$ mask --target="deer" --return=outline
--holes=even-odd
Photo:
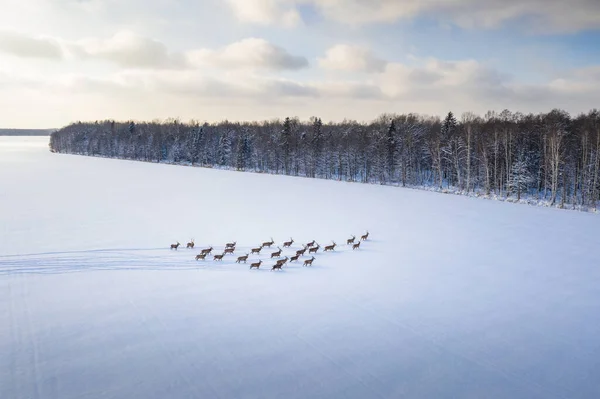
[[[177,244],[171,244],[170,247],[171,251],[173,249],[177,250],[180,245],[180,244],[177,240]]]
[[[360,241],[355,244],[353,244],[352,248],[353,250],[358,249],[359,249],[361,241]]]
[[[239,256],[236,261],[236,263],[240,263],[242,260],[245,264],[248,258],[249,254],[247,254],[243,256]]]
[[[351,239],[347,239],[347,245],[353,244],[355,240],[356,237],[353,234]]]
[[[309,254],[312,253],[317,253],[317,252],[320,247],[320,246],[318,243],[317,245],[310,248],[309,249]]]
[[[337,245],[334,240],[333,242],[332,240],[333,244],[331,245],[330,245],[324,247],[324,252],[331,251],[333,251],[336,245]]]
[[[191,240],[192,241],[187,243],[186,248],[190,248],[193,249],[195,244],[194,241],[193,237]]]
[[[308,247],[309,246],[304,246],[304,248],[300,250],[297,250],[296,253],[297,256],[303,256]]]
[[[301,255],[299,254],[297,254],[291,257],[290,258],[290,262],[298,261],[298,260]]]
[[[315,240],[312,241],[306,244],[306,247],[311,247],[315,245]]]
[[[271,258],[278,257],[282,256],[281,255],[281,251],[282,252],[281,248],[278,247],[279,251],[271,253]]]
[[[205,260],[205,258],[207,254],[206,253],[203,253],[196,255],[195,259],[196,261],[201,260],[199,259]]]
[[[262,244],[260,247],[256,248],[252,248],[251,250],[251,254],[260,254],[260,252],[263,247]]]
[[[315,259],[314,255],[311,259],[308,259],[304,261],[303,266],[312,266],[312,263]]]
[[[285,260],[277,260],[275,264],[272,268],[271,271],[277,269],[281,270],[282,266],[287,262],[287,256]]]
[[[291,240],[283,243],[284,248],[289,247],[294,243],[293,237],[289,239]]]
[[[211,247],[204,249],[201,250],[201,254],[205,254],[203,255],[210,254],[212,251],[213,249],[212,245]]]
[[[366,232],[367,233],[361,236],[361,240],[366,241],[369,235],[368,229]]]
[[[271,241],[267,242],[263,242],[262,245],[262,247],[268,247],[270,248],[274,243],[274,241],[271,236]]]
[[[221,254],[215,254],[213,258],[213,260],[218,261],[216,260],[221,260],[221,262],[223,258],[225,254],[225,253]]]
[[[237,242],[236,241],[232,243],[226,243],[226,246],[224,247],[228,248],[235,247]]]
[[[224,254],[233,254],[235,250],[235,247],[229,247],[224,249]]]
[[[250,268],[250,269],[254,268],[259,269],[260,266],[262,262],[262,260],[259,260],[261,261],[255,263],[251,263]]]

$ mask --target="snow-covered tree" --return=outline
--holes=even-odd
[[[221,136],[218,143],[217,152],[217,164],[220,166],[227,166],[229,163],[232,147],[231,138],[228,132],[224,132]]]
[[[517,200],[521,200],[521,195],[523,192],[527,192],[528,189],[533,180],[533,177],[528,167],[528,159],[521,153],[518,158],[513,162],[511,170],[510,183],[510,187],[512,191],[517,193]]]

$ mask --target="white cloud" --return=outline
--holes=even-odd
[[[58,42],[50,38],[41,37],[37,37],[17,32],[0,31],[0,52],[8,53],[14,56],[25,58],[62,59],[63,55],[62,49]]]
[[[305,57],[293,55],[283,48],[260,38],[246,38],[218,49],[201,48],[182,52],[172,52],[162,42],[127,31],[120,31],[108,38],[87,38],[72,42],[56,38],[35,38],[25,35],[0,32],[0,51],[21,57],[31,57],[61,59],[68,54],[72,59],[108,61],[124,68],[151,69],[187,69],[207,67],[214,67],[220,69],[245,70],[268,70],[272,71],[289,70],[296,70],[308,67],[309,63]]]
[[[151,68],[181,68],[185,66],[185,59],[182,54],[169,52],[166,46],[161,42],[126,31],[122,31],[117,33],[108,39],[104,39],[90,38],[81,40],[75,44],[68,46],[74,55],[84,58],[98,59],[110,61],[124,67]]]
[[[301,19],[298,9],[299,5],[310,4],[320,11],[326,18],[347,24],[358,25],[372,23],[390,23],[402,19],[408,19],[420,15],[427,15],[445,22],[452,22],[464,27],[495,28],[509,21],[525,17],[530,20],[525,26],[540,31],[575,31],[600,27],[600,2],[596,0],[493,0],[486,1],[474,0],[351,0],[229,0],[236,16],[242,21],[266,24],[281,22],[285,14],[294,14],[297,19]]]
[[[331,70],[353,71],[380,72],[385,68],[386,62],[378,58],[366,47],[343,44],[339,44],[328,49],[324,58],[318,58],[320,68]]]
[[[237,18],[242,21],[266,25],[281,25],[287,27],[293,27],[299,25],[301,22],[300,12],[294,7],[293,1],[282,0],[227,0],[234,12]]]
[[[324,82],[315,82],[311,83],[311,86],[318,90],[319,95],[324,98],[352,99],[353,100],[370,100],[374,99],[381,100],[388,100],[378,85],[372,82],[340,81],[328,81]]]
[[[409,66],[398,63],[389,63],[384,72],[379,75],[377,79],[379,85],[384,93],[391,98],[411,99],[426,99],[430,101],[446,102],[450,104],[461,98],[476,100],[483,99],[494,99],[498,91],[507,90],[507,86],[511,83],[508,77],[474,60],[446,61],[430,58],[420,62],[415,66]]]
[[[182,72],[159,71],[147,73],[142,76],[136,74],[125,77],[125,81],[142,83],[144,88],[156,93],[165,93],[180,95],[186,95],[199,98],[218,98],[224,101],[244,99],[280,99],[298,97],[313,97],[318,95],[317,90],[304,83],[285,79],[263,77],[251,74],[233,75],[222,77],[207,76],[198,71],[191,70]]]
[[[263,39],[257,38],[247,38],[229,45],[217,50],[205,49],[196,50],[188,52],[187,55],[190,64],[198,66],[204,66],[208,65],[233,69],[244,69],[291,70],[304,68],[308,66],[308,61],[304,57],[292,55],[282,48],[278,46],[274,45]]]
[[[388,64],[383,72],[373,74],[371,80],[363,81],[336,80],[328,81],[311,80],[299,81],[268,77],[253,74],[207,75],[201,70],[128,70],[105,77],[93,77],[78,75],[63,75],[50,80],[39,77],[37,86],[31,76],[0,75],[0,84],[12,82],[4,88],[15,90],[22,87],[43,92],[51,89],[53,98],[72,95],[105,96],[108,105],[110,94],[138,95],[142,105],[151,99],[172,96],[212,102],[214,106],[223,108],[219,112],[229,115],[227,109],[229,102],[245,103],[249,110],[257,110],[257,116],[264,107],[279,102],[296,101],[296,108],[290,108],[287,112],[301,115],[307,109],[329,118],[337,116],[369,119],[370,106],[376,103],[382,108],[370,117],[374,117],[380,112],[391,111],[390,107],[400,107],[397,112],[442,113],[446,110],[484,112],[490,109],[517,109],[524,112],[535,112],[557,107],[577,112],[591,108],[600,86],[597,68],[574,70],[544,84],[533,85],[516,82],[492,69],[473,60],[445,61],[426,59],[416,65]],[[172,104],[166,103],[164,112],[179,113],[178,109]],[[329,102],[343,101],[349,105],[336,110]],[[320,103],[321,109],[314,107]],[[76,115],[77,108],[72,111]]]

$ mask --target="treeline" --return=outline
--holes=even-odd
[[[523,197],[543,201],[552,206],[569,204],[583,208],[596,208],[600,197],[600,113],[597,109],[573,118],[562,109],[540,114],[512,113],[506,110],[500,113],[489,112],[483,117],[466,112],[459,120],[450,112],[444,119],[412,114],[385,114],[368,124],[348,120],[338,123],[323,123],[319,117],[302,122],[296,118],[248,123],[219,122],[214,124],[171,120],[156,122],[128,122],[102,121],[71,124],[51,134],[50,149],[55,152],[234,169],[239,170],[360,182],[422,187],[499,196],[519,200]]]

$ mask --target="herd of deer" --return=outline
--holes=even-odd
[[[271,271],[276,270],[281,270],[283,266],[288,262],[298,261],[300,257],[304,255],[307,250],[309,254],[316,254],[321,246],[314,240],[303,245],[302,249],[296,251],[294,256],[289,257],[287,256],[283,259],[278,259],[271,269]],[[250,254],[255,254],[259,255],[262,249],[266,247],[271,248],[275,241],[271,238],[272,240],[264,242],[257,248],[251,248],[251,252],[245,255],[237,257],[236,263],[246,263]],[[226,243],[222,254],[213,254],[213,260],[221,262],[226,254],[234,254],[237,242]],[[354,235],[349,239],[347,239],[347,245],[352,245],[352,250],[360,249],[360,243],[368,239],[369,233],[368,231],[355,243],[356,238]],[[211,254],[213,247],[202,249],[200,253],[195,256],[195,260],[205,260],[207,255]],[[333,251],[337,245],[333,240],[332,244],[323,247],[323,252]],[[282,249],[278,247],[278,251],[272,252],[269,258],[280,258],[282,253]],[[284,248],[290,248],[295,241],[291,238],[282,244]],[[311,266],[316,257],[312,256],[311,259],[304,260],[303,266]],[[250,269],[254,268],[259,269],[262,263],[262,259],[257,262],[250,264]],[[186,248],[193,249],[195,244],[193,239],[186,244]],[[178,242],[169,246],[171,250],[177,250],[181,244]]]

